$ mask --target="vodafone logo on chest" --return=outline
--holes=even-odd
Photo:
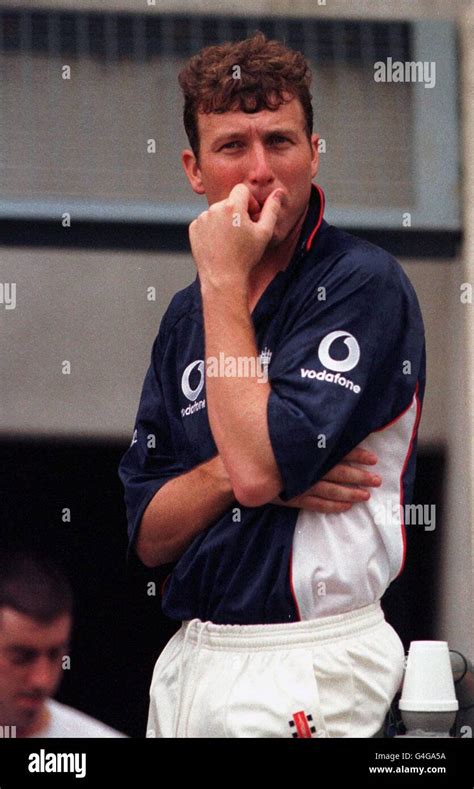
[[[181,381],[181,385],[183,393],[187,399],[193,402],[197,399],[204,385],[204,360],[196,360],[186,367],[183,373]],[[198,378],[197,385],[195,382],[194,388],[191,384],[191,375],[195,369],[198,374]]]
[[[324,337],[319,346],[318,351],[318,355],[321,362],[325,367],[334,371],[343,372],[347,372],[354,368],[358,364],[360,357],[360,349],[357,341],[353,335],[346,331],[339,330],[332,332]],[[348,351],[346,358],[341,360],[334,359],[331,355],[331,348],[336,341],[343,338],[343,341],[346,346]]]
[[[343,387],[357,394],[361,392],[361,387],[350,379],[343,375],[356,367],[360,359],[360,347],[355,337],[347,331],[337,330],[326,335],[321,341],[318,348],[318,358],[325,369],[321,371],[307,368],[301,368],[301,377],[332,383]],[[346,354],[343,358],[336,358],[341,356],[341,345],[345,346]]]
[[[205,399],[197,400],[204,386],[204,359],[191,362],[185,369],[182,375],[181,382],[181,388],[184,395],[191,404],[186,407],[181,409],[182,418],[188,416],[204,408],[206,404]]]

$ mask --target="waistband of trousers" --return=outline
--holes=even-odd
[[[223,625],[197,619],[182,621],[181,632],[188,642],[212,649],[223,649],[246,650],[269,648],[300,648],[306,644],[311,645],[328,644],[346,638],[364,633],[378,626],[386,620],[379,601],[366,606],[347,612],[317,619],[305,620],[296,622],[258,625]]]

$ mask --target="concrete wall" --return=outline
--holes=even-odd
[[[456,18],[469,4],[471,0],[397,0],[389,3],[378,0],[311,0],[242,0],[237,4],[219,0],[24,0],[2,0],[1,6],[15,8],[19,7],[85,11],[96,10],[117,12],[124,11],[134,12],[195,14],[222,13],[248,16],[265,15],[299,16],[318,15],[324,18],[339,17],[348,18],[399,19],[428,18]]]
[[[16,309],[1,311],[0,403],[0,431],[21,434],[45,434],[106,437],[124,437],[131,433],[141,385],[162,314],[173,293],[190,282],[194,276],[192,261],[187,255],[160,256],[147,253],[113,253],[105,252],[15,249],[0,251],[0,282],[16,282]],[[156,301],[148,301],[147,288],[156,288]],[[71,362],[71,374],[63,375],[63,361]]]

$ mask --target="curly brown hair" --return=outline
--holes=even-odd
[[[264,109],[275,110],[283,103],[298,97],[304,111],[306,132],[310,140],[313,128],[313,113],[309,88],[311,81],[311,72],[308,64],[302,53],[290,49],[277,40],[268,40],[260,30],[251,37],[234,43],[229,42],[204,48],[189,60],[177,77],[184,95],[183,121],[188,140],[195,156],[199,157],[199,135],[197,117],[198,112],[206,113],[220,113],[239,109],[248,113],[258,112]]]

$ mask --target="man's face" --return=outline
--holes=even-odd
[[[34,725],[41,715],[45,700],[54,694],[60,681],[62,658],[67,653],[69,636],[71,627],[71,617],[65,613],[49,624],[39,622],[10,608],[6,607],[0,610],[0,726],[7,725],[28,728]]]
[[[304,214],[308,203],[312,181],[318,169],[317,135],[312,135],[310,142],[306,133],[304,111],[299,100],[294,97],[274,111],[265,109],[252,115],[239,110],[216,114],[197,114],[200,139],[199,163],[187,150],[182,155],[183,164],[194,191],[200,194],[205,194],[209,205],[227,198],[233,187],[239,183],[245,184],[261,206],[270,193],[279,186],[284,190],[281,208],[271,243],[272,248],[279,245],[289,234]],[[258,220],[260,211],[251,212],[251,219]]]

